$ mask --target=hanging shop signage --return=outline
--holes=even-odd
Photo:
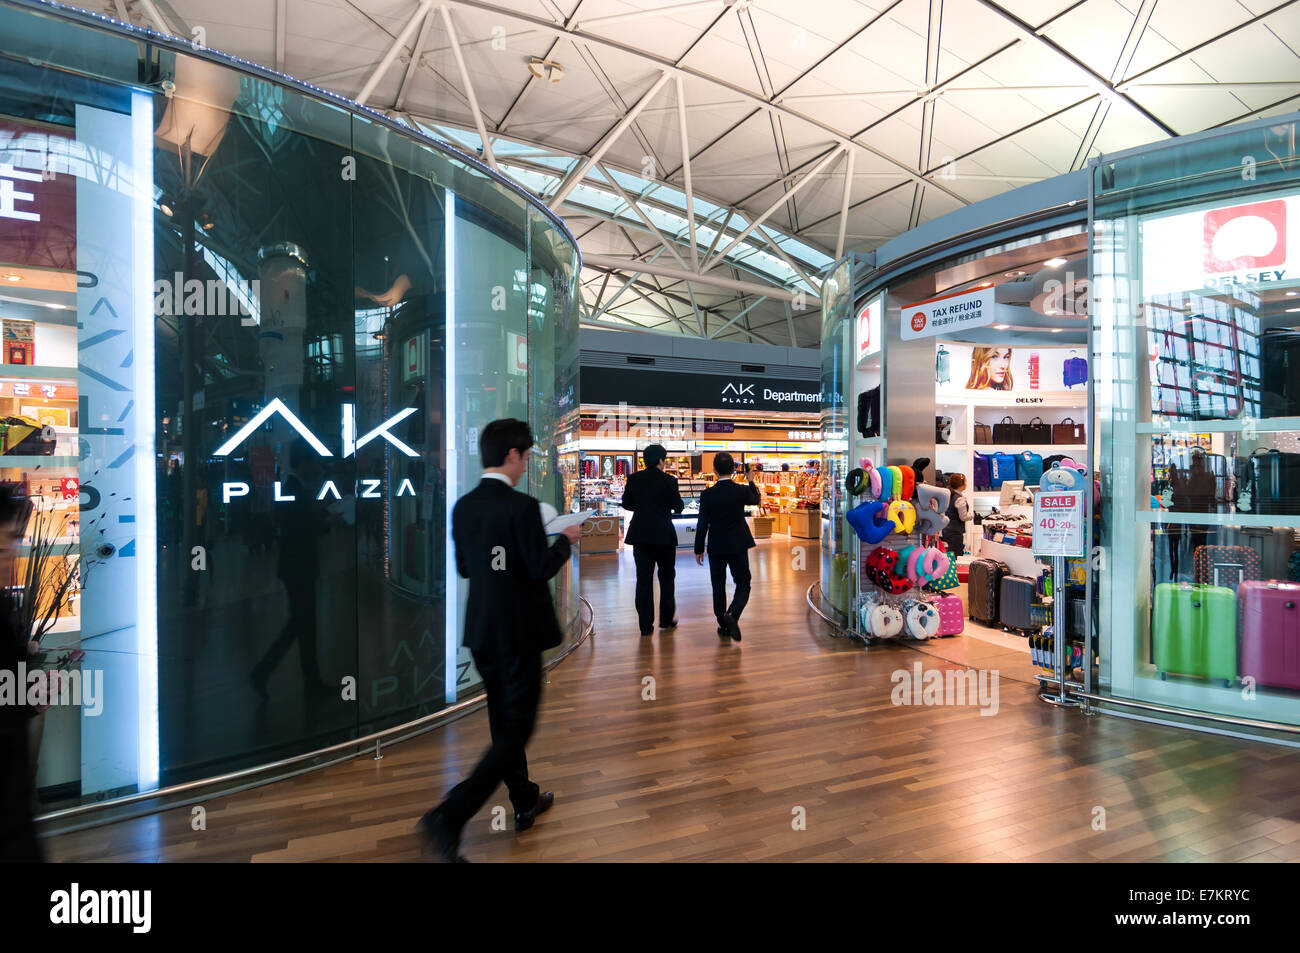
[[[1148,295],[1208,288],[1224,292],[1240,285],[1300,285],[1300,195],[1287,195],[1239,204],[1147,218],[1142,224],[1142,293]]]
[[[66,271],[76,270],[76,177],[70,170],[73,156],[74,140],[57,126],[6,119],[0,119],[0,262]]]
[[[421,379],[425,376],[427,341],[429,332],[425,331],[408,339],[404,345],[403,381],[407,383]]]
[[[877,296],[865,305],[859,313],[856,326],[856,354],[858,363],[881,350],[881,319],[883,308],[883,296]]]
[[[1085,518],[1084,514],[1085,490],[1041,491],[1034,495],[1033,518],[1032,552],[1038,556],[1082,557],[1084,553],[1084,538]]]
[[[506,358],[506,368],[508,373],[523,376],[527,375],[527,337],[523,335],[507,331],[506,336],[507,351]]]
[[[907,305],[901,309],[901,336],[904,341],[939,335],[956,334],[968,329],[991,325],[994,320],[994,288],[989,287],[974,291],[942,296]]]
[[[814,413],[820,411],[821,396],[819,383],[815,381],[732,375],[693,374],[667,371],[597,367],[582,367],[581,372],[581,394],[583,403],[648,407],[674,407],[708,409],[737,409],[763,411],[798,411]]]

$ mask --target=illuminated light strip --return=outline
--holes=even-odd
[[[137,781],[140,791],[158,788],[160,776],[157,615],[156,479],[153,467],[155,448],[155,352],[153,300],[154,235],[152,202],[154,102],[151,94],[136,92],[132,94],[133,241],[133,379],[135,464],[135,502],[136,622],[138,689]]]
[[[457,596],[459,585],[452,534],[452,512],[455,504],[458,484],[458,443],[455,414],[456,347],[455,304],[455,193],[445,188],[444,216],[444,259],[445,277],[444,350],[446,354],[444,408],[444,433],[446,442],[445,525],[445,580],[444,593],[445,631],[444,635],[445,677],[445,703],[450,704],[457,700],[459,641]]]

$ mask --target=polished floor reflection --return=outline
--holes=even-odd
[[[468,826],[462,850],[474,861],[841,860],[1176,860],[1300,860],[1300,755],[1295,750],[1106,717],[1092,719],[1046,707],[1028,682],[999,678],[996,714],[982,715],[979,704],[893,704],[890,694],[917,669],[962,672],[959,666],[898,644],[865,650],[827,634],[803,602],[818,565],[815,543],[774,537],[751,552],[755,583],[739,644],[719,644],[710,614],[708,574],[683,550],[678,557],[678,630],[639,639],[632,604],[634,570],[630,553],[583,556],[583,590],[596,611],[596,636],[552,672],[529,756],[534,779],[556,792],[556,806],[525,834],[514,834],[504,787]],[[393,747],[377,762],[368,757],[205,804],[207,831],[191,830],[192,808],[59,837],[47,845],[57,860],[416,860],[420,851],[412,828],[419,815],[470,769],[487,741],[487,714],[478,712],[441,731]],[[493,830],[493,806],[504,808],[506,830]],[[920,689],[906,700],[927,701]]]

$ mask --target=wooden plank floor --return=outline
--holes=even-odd
[[[974,707],[895,707],[890,698],[895,670],[957,667],[900,645],[865,650],[831,637],[806,611],[803,594],[818,568],[815,542],[807,548],[807,570],[794,570],[790,541],[774,537],[753,552],[755,587],[740,644],[719,644],[710,615],[707,572],[684,552],[678,556],[679,630],[641,640],[631,604],[633,569],[630,553],[583,557],[583,590],[596,610],[597,634],[552,673],[529,754],[533,778],[557,793],[556,805],[530,832],[492,831],[492,807],[510,808],[502,787],[466,831],[462,849],[474,861],[850,860],[855,861],[1227,860],[1288,861],[1300,859],[1300,756],[1297,751],[1106,717],[1089,719],[1039,703],[1032,685],[1002,678],[998,713],[982,717]],[[415,820],[471,767],[487,743],[486,714],[481,712],[418,739],[389,748],[380,762],[365,758],[205,804],[207,831],[191,831],[189,807],[47,841],[52,860],[408,861],[419,857]],[[655,678],[655,700],[642,700],[644,676]],[[806,814],[806,830],[792,829],[798,808]],[[1105,810],[1105,830],[1093,829],[1097,807]]]

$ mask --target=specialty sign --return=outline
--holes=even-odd
[[[989,325],[994,322],[994,289],[990,287],[975,291],[943,296],[905,306],[901,311],[901,336],[904,341],[943,334],[947,335],[967,329]]]
[[[1084,522],[1085,490],[1039,491],[1034,495],[1032,549],[1035,556],[1051,556],[1082,557],[1084,553]]]

